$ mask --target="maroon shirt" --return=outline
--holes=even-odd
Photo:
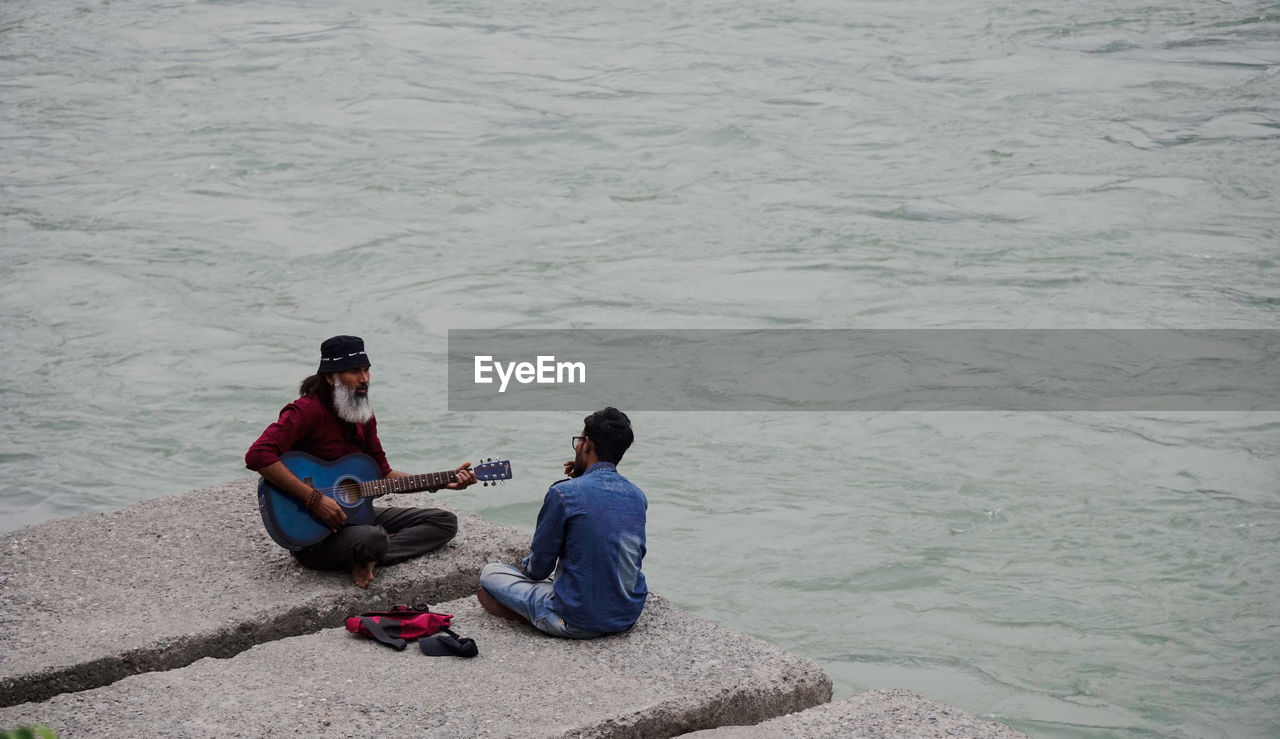
[[[284,452],[292,450],[306,452],[328,462],[349,454],[358,452],[368,454],[379,466],[384,477],[392,471],[377,435],[376,417],[363,424],[354,424],[341,420],[333,409],[326,406],[315,394],[301,397],[283,408],[277,421],[269,426],[247,452],[245,458],[246,466],[255,472],[278,461]]]

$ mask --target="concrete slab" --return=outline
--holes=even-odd
[[[777,737],[808,739],[831,737],[897,737],[917,739],[951,739],[967,737],[987,739],[1025,739],[1029,736],[996,721],[984,720],[958,709],[930,701],[915,693],[905,690],[869,690],[845,699],[751,726],[725,726],[717,729],[698,731],[685,736],[701,739],[767,739]]]
[[[0,727],[41,722],[65,737],[98,736],[292,735],[409,737],[505,736],[666,737],[730,722],[759,721],[830,700],[831,681],[814,662],[679,610],[652,594],[640,621],[629,632],[587,642],[552,639],[521,623],[506,621],[483,612],[473,596],[433,607],[455,615],[455,630],[478,641],[480,655],[472,659],[424,656],[413,645],[401,653],[337,628],[262,644],[229,659],[204,659],[182,669],[133,676],[106,687],[0,710]]]
[[[528,537],[512,529],[493,525],[473,514],[460,513],[460,532],[451,544],[424,557],[380,570],[368,591],[355,588],[348,574],[314,572],[303,568],[266,536],[257,509],[255,480],[244,481],[156,499],[112,513],[86,514],[21,529],[0,537],[0,705],[10,705],[108,684],[133,673],[178,668],[204,657],[228,657],[260,643],[340,625],[347,615],[391,603],[440,602],[475,592],[481,567],[491,561],[515,561],[527,552]],[[447,507],[439,497],[423,494],[385,497],[378,504]]]

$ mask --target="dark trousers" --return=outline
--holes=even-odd
[[[318,543],[293,553],[299,562],[310,569],[329,570],[349,569],[354,565],[375,562],[382,565],[395,564],[436,549],[453,539],[457,530],[456,515],[446,510],[403,507],[381,508],[375,507],[375,523],[371,525],[357,525],[347,526]]]

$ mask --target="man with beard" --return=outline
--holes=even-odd
[[[583,435],[573,437],[574,460],[564,463],[568,478],[551,485],[538,516],[529,554],[518,568],[496,562],[483,567],[477,596],[483,608],[496,615],[528,621],[544,633],[563,638],[588,639],[629,629],[641,614],[648,591],[641,564],[646,552],[645,535],[647,499],[641,490],[617,472],[616,466],[634,439],[628,416],[611,406],[585,417]]]
[[[376,422],[368,397],[370,365],[361,337],[335,336],[322,343],[319,370],[300,384],[300,398],[284,407],[277,421],[270,425],[246,453],[246,466],[282,492],[303,501],[311,515],[334,532],[323,540],[292,554],[306,567],[325,570],[350,570],[355,584],[363,588],[372,583],[376,564],[394,564],[431,551],[450,541],[457,532],[456,515],[445,510],[402,507],[376,509],[375,524],[344,526],[346,515],[339,504],[296,477],[279,459],[289,450],[303,451],[328,462],[356,452],[369,455],[380,467],[383,477],[398,477],[406,475],[391,468],[378,438]],[[457,490],[471,485],[476,479],[468,461],[457,467],[457,481],[444,487]]]

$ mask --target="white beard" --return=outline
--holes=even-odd
[[[374,414],[367,395],[358,395],[355,388],[348,387],[335,377],[333,388],[333,403],[336,413],[343,420],[355,424],[364,424],[373,418]]]

